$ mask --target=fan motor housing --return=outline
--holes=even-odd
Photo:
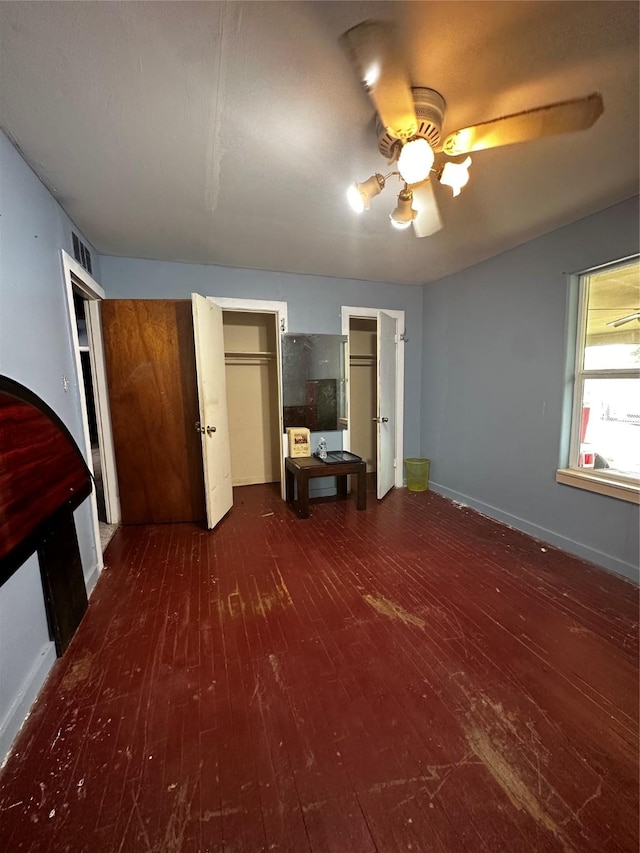
[[[416,87],[411,89],[413,96],[416,115],[418,122],[418,128],[414,138],[424,138],[434,150],[438,147],[440,142],[446,104],[444,99],[437,91],[428,88]],[[382,125],[377,116],[376,131],[378,135],[378,150],[389,161],[395,160],[399,154],[400,146],[400,140],[396,137],[391,135]]]

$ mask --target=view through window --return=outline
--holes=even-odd
[[[575,392],[573,448],[571,467],[599,471],[615,478],[636,481],[640,478],[640,262],[636,259],[581,276],[579,330]]]

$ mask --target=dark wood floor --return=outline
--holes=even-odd
[[[66,656],[57,663],[0,777],[0,848],[4,851],[202,851],[310,851],[343,853],[377,851],[638,851],[638,595],[633,585],[429,493],[397,491],[360,513],[352,501],[318,503],[308,520],[297,520],[269,486],[236,489],[234,509],[214,533],[186,524],[119,529],[106,552],[107,567],[91,599],[90,608]]]

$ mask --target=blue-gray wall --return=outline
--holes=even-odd
[[[48,403],[63,420],[81,446],[83,442],[80,412],[80,399],[71,342],[60,251],[61,247],[72,255],[71,228],[83,237],[4,135],[0,132],[0,373],[25,385]],[[37,558],[33,555],[0,590],[0,762],[4,757],[36,694],[55,659],[55,652],[48,634]],[[88,500],[75,513],[84,572],[88,582],[94,581],[97,564]],[[67,376],[71,384],[65,393],[62,376]]]
[[[102,257],[93,273],[112,298],[188,298],[192,291],[210,295],[287,301],[290,332],[339,333],[341,305],[397,309],[406,311],[405,455],[428,455],[432,460],[432,478],[443,492],[623,574],[632,575],[638,560],[638,509],[632,505],[555,484],[554,476],[559,457],[567,311],[567,274],[638,251],[637,199],[577,223],[436,284],[422,288],[223,268]],[[71,222],[7,139],[0,133],[0,372],[26,385],[50,404],[82,445],[79,391],[65,301],[60,249],[71,251]],[[48,636],[37,562],[31,557],[0,590],[0,762],[54,661],[54,650]],[[85,576],[92,581],[97,563],[87,504],[75,513]],[[63,389],[63,376],[72,380],[68,392]]]
[[[420,445],[420,403],[418,390],[421,384],[422,317],[423,287],[335,279],[315,276],[247,270],[222,267],[139,260],[101,256],[102,282],[107,298],[189,298],[192,292],[210,296],[281,301],[287,303],[289,333],[341,334],[341,306],[351,306],[405,311],[406,331],[408,342],[405,347],[405,374],[404,451],[406,456],[418,455]]]
[[[432,488],[531,534],[628,577],[638,579],[639,516],[638,505],[555,483],[555,473],[561,461],[563,396],[565,392],[566,332],[570,320],[568,308],[568,275],[639,252],[638,197],[556,231],[424,288],[423,357],[421,431],[421,453],[431,459]]]

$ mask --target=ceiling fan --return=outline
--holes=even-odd
[[[640,312],[636,312],[628,315],[606,324],[607,326],[611,326],[615,328],[619,327],[635,320],[640,321]]]
[[[382,21],[367,20],[343,33],[339,40],[375,108],[377,115],[378,149],[397,169],[386,175],[377,173],[362,183],[353,184],[348,191],[349,202],[356,211],[368,210],[372,199],[382,191],[388,178],[398,176],[404,186],[399,194],[396,208],[390,215],[392,225],[401,230],[413,225],[416,236],[425,238],[443,227],[434,192],[432,176],[441,184],[448,185],[456,197],[469,180],[470,153],[591,127],[604,111],[600,93],[593,93],[585,97],[550,104],[453,131],[442,141],[441,136],[446,104],[441,94],[432,89],[410,86],[403,55],[395,39],[392,25]],[[462,156],[467,155],[463,161],[450,159]]]

